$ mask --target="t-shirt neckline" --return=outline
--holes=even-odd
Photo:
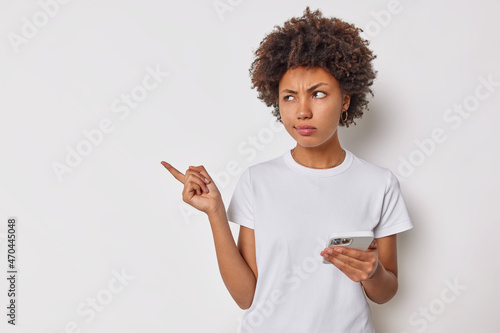
[[[342,148],[346,151],[346,155],[342,163],[335,167],[326,169],[322,169],[310,168],[302,165],[295,161],[291,153],[291,149],[288,149],[286,153],[283,156],[286,163],[291,169],[297,172],[302,174],[320,177],[329,177],[338,175],[342,173],[348,169],[351,165],[353,160],[353,155],[348,149]]]

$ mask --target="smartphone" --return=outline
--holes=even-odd
[[[329,235],[328,240],[326,247],[335,248],[333,247],[342,246],[361,250],[366,251],[374,239],[374,235],[372,231],[356,231],[352,232],[335,232]],[[323,259],[323,264],[331,264],[331,263]]]

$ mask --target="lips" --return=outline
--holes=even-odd
[[[298,126],[294,126],[298,129],[316,129],[315,127],[307,125],[300,125]]]
[[[297,126],[295,127],[298,133],[302,135],[309,135],[313,134],[316,130],[316,128],[312,126],[306,125],[300,125],[302,126]]]

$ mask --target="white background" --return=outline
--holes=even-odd
[[[7,279],[0,279],[1,332],[236,332],[243,312],[233,301],[220,276],[208,217],[182,201],[182,186],[159,162],[165,160],[183,172],[191,165],[204,165],[217,184],[227,207],[240,173],[251,165],[279,156],[296,144],[284,129],[271,131],[275,118],[250,87],[248,70],[260,41],[277,25],[302,13],[307,5],[362,27],[377,58],[374,63],[378,74],[369,110],[354,126],[339,129],[341,144],[363,159],[391,169],[398,177],[415,228],[398,236],[399,291],[391,301],[380,306],[370,302],[377,332],[497,332],[500,328],[497,313],[499,265],[497,260],[499,179],[499,136],[494,134],[500,120],[500,59],[497,15],[500,5],[493,1],[307,1],[220,1],[232,9],[218,14],[213,1],[74,1],[52,7],[52,17],[45,14],[41,5],[55,1],[2,1],[0,5],[0,99],[1,107],[0,240],[1,276],[7,276],[7,217],[18,217],[18,271],[17,326],[7,325]],[[128,113],[115,112],[123,94],[138,93],[149,68],[169,73]],[[78,165],[58,179],[52,164],[64,164],[69,150],[91,148]],[[107,118],[114,128],[89,147],[83,132],[95,130]],[[441,131],[442,142],[429,144],[433,131]],[[497,83],[489,90],[481,82],[480,77]],[[404,159],[414,164],[413,170],[401,168]],[[122,284],[115,278],[117,273],[129,276]],[[466,110],[462,116],[451,110],[455,106]],[[236,240],[239,226],[230,224]],[[448,283],[460,285],[458,290],[449,290]],[[26,27],[36,21],[38,31]]]

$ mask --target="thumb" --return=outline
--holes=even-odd
[[[212,182],[212,180],[208,173],[204,167],[205,166],[199,165],[201,166],[189,166],[189,170],[190,169],[197,171],[202,175],[209,181],[207,182]]]

